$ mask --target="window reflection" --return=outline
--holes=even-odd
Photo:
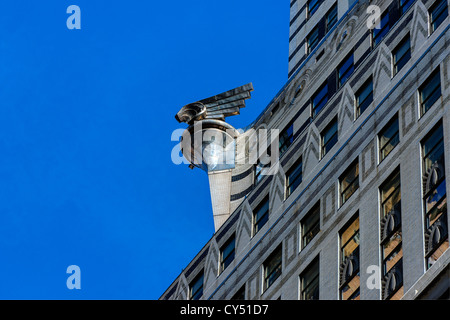
[[[425,237],[432,236],[433,226],[438,223],[443,225],[447,225],[447,208],[446,189],[445,166],[444,152],[443,129],[442,123],[439,123],[428,135],[422,142],[422,149],[424,182],[423,199],[425,214]],[[425,257],[427,262],[427,268],[431,267],[448,248],[448,234],[442,234],[440,232],[436,241],[432,240],[426,243],[426,253]]]
[[[383,264],[382,262],[383,277],[386,282],[383,288],[383,299],[398,299],[402,297],[403,293],[403,279],[402,272],[403,268],[402,261],[403,256],[402,245],[401,216],[401,200],[400,171],[398,168],[380,188],[381,199],[382,223],[381,225],[383,237],[381,245]],[[388,281],[395,278],[393,283]]]
[[[359,246],[360,242],[359,225],[359,216],[358,216],[351,221],[340,233],[341,259],[341,269],[340,296],[342,300],[359,300],[360,283],[359,262]],[[349,270],[344,267],[351,265],[352,273],[348,274]]]

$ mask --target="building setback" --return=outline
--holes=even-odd
[[[257,299],[322,299],[326,300],[349,299],[449,299],[450,276],[449,223],[446,194],[450,187],[450,134],[450,61],[449,0],[338,1],[290,0],[289,80],[245,133],[234,132],[225,121],[226,117],[238,114],[253,87],[248,85],[184,107],[177,116],[178,121],[190,124],[187,135],[195,135],[194,123],[199,122],[219,132],[229,131],[229,150],[237,150],[231,165],[220,167],[203,166],[209,177],[216,233],[159,299]],[[271,170],[261,162],[239,161],[247,156],[252,146],[245,147],[249,137],[260,129],[279,129],[276,157]]]

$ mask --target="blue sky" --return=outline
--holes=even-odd
[[[289,25],[289,1],[260,0],[126,1],[74,0],[21,1],[3,0],[0,8],[0,299],[157,299],[213,235],[214,230],[207,177],[204,172],[174,165],[170,154],[176,143],[171,141],[172,130],[185,127],[176,122],[174,115],[184,105],[253,81],[255,90],[242,115],[228,119],[236,128],[244,127],[259,115],[287,80],[287,68]],[[73,4],[81,7],[81,30],[68,30],[66,8]],[[81,270],[81,290],[68,290],[66,268],[77,264]]]

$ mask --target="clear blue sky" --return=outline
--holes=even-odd
[[[244,127],[257,117],[287,80],[287,68],[289,25],[289,0],[274,0],[116,1],[84,0],[65,1],[61,0],[31,1],[3,0],[0,7],[0,299],[157,299],[212,236],[214,230],[207,177],[204,172],[171,163],[171,150],[177,144],[170,139],[173,130],[185,127],[176,122],[174,115],[185,104],[252,82],[255,90],[242,115],[229,120],[237,128]],[[68,30],[66,8],[73,4],[81,7],[81,30]],[[81,267],[81,290],[68,290],[66,268],[73,264]]]

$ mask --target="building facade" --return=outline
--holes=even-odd
[[[234,163],[217,171],[208,170],[214,214],[218,216],[215,235],[162,295],[160,299],[241,299],[326,300],[367,299],[449,299],[450,275],[449,224],[446,191],[450,189],[450,136],[450,61],[449,0],[392,0],[388,1],[310,0],[290,0],[289,79],[274,99],[244,133],[230,134],[236,150]],[[249,85],[226,93],[217,101],[204,100],[200,109],[187,108],[190,116],[176,118],[193,126],[194,122],[214,123],[214,129],[226,130],[225,117],[239,113],[239,109],[217,116],[215,112],[222,105],[229,109],[230,96],[240,108],[252,89]],[[276,159],[268,165],[263,161],[236,161],[249,155],[249,136],[260,129],[279,129]]]

